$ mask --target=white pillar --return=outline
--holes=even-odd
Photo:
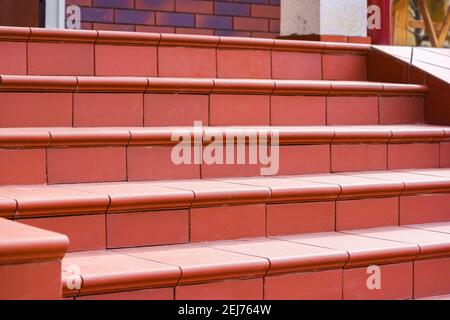
[[[331,35],[354,36],[367,36],[367,0],[281,0],[281,36],[298,35]]]
[[[46,0],[45,19],[45,28],[56,28],[65,29],[65,0]]]

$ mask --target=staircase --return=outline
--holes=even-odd
[[[75,31],[1,27],[0,36],[0,217],[69,236],[69,252],[62,261],[62,299],[422,299],[450,295],[450,127],[425,124],[424,99],[429,89],[422,85],[367,82],[366,56],[371,49],[368,45],[224,37],[97,31]],[[233,137],[222,158],[241,147],[249,159],[254,138],[280,155],[276,175],[261,176],[264,161],[225,164],[195,161],[216,142],[226,140],[229,134]],[[189,163],[178,165],[173,162],[174,135],[189,138],[183,146]],[[81,286],[67,286],[75,270],[79,270]],[[370,287],[372,273],[380,275],[381,287]],[[233,153],[230,160],[237,160],[238,151]]]

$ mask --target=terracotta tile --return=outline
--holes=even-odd
[[[224,125],[222,126],[232,125],[236,126],[241,125],[270,125],[270,100],[269,96],[257,95],[238,95],[216,94],[212,94],[210,100],[210,125],[215,126]]]
[[[368,237],[361,231],[361,236],[358,232],[346,231],[351,234],[334,232],[278,237],[280,239],[302,244],[338,250],[343,250],[347,252],[349,259],[346,265],[347,268],[361,266],[366,266],[370,264],[393,262],[401,262],[415,258],[419,251],[418,245],[392,241],[376,238]]]
[[[424,109],[424,98],[420,97],[380,97],[379,104],[380,102],[380,124],[403,124],[424,123],[425,110]]]
[[[72,93],[36,93],[30,92],[24,93],[16,92],[18,93],[0,92],[0,127],[49,127],[51,126],[72,127]]]
[[[15,218],[29,218],[41,216],[54,216],[76,214],[100,214],[105,212],[109,203],[109,199],[107,195],[102,195],[78,191],[68,187],[58,186],[36,185],[26,186],[4,186],[0,188],[0,195],[9,199],[14,199],[17,203],[17,210],[15,214]]]
[[[322,70],[321,53],[292,52],[286,51],[287,52],[272,51],[272,75],[274,79],[293,79],[316,80],[322,80]]]
[[[271,96],[271,125],[278,126],[285,126],[290,125],[294,126],[301,125],[326,125],[326,97],[304,96]]]
[[[270,50],[245,50],[223,49],[218,49],[217,56],[217,76],[220,78],[237,78],[260,79],[270,79],[271,77]]]
[[[423,297],[440,295],[450,293],[450,258],[418,261],[414,261],[414,298],[421,298]]]
[[[396,196],[395,198],[384,198],[364,199],[337,201],[336,208],[336,231],[343,231],[351,229],[358,229],[397,225],[399,224],[399,200]]]
[[[78,269],[83,281],[80,291],[80,295],[88,295],[101,294],[124,291],[130,291],[155,287],[160,287],[173,286],[176,282],[180,275],[180,271],[178,267],[138,258],[110,251],[90,251],[92,252],[72,253],[66,255],[62,262],[62,271],[69,271],[75,267]],[[63,285],[64,295],[68,296],[76,294],[73,290],[69,290],[66,285],[67,278],[63,278]]]
[[[60,149],[50,149],[47,151],[48,163],[48,184],[65,183],[90,182],[126,181],[126,153],[125,148],[116,148],[102,147],[100,148],[82,148]]]
[[[189,240],[189,210],[174,210],[172,211],[161,211],[108,214],[107,219],[108,248],[147,246],[169,244],[174,244],[187,243]]]
[[[148,46],[130,46],[108,45],[101,45],[97,44],[95,48],[95,74],[98,76],[157,76],[157,51],[156,47]]]
[[[421,229],[431,231],[445,233],[450,234],[450,222],[444,222],[440,223],[435,223],[421,224],[417,224],[406,226],[408,227],[417,229]]]
[[[229,206],[202,208],[191,208],[190,233],[190,238],[192,242],[198,242],[233,239],[259,237],[265,236],[265,204],[242,206]]]
[[[159,288],[157,289],[148,289],[136,291],[131,291],[114,293],[94,295],[82,296],[76,298],[76,300],[134,300],[132,301],[141,300],[174,300],[174,288]]]
[[[335,202],[313,202],[309,203],[297,203],[289,204],[267,205],[267,236],[289,235],[294,234],[334,231],[335,227]]]
[[[330,172],[330,149],[328,144],[326,145],[281,146],[279,155],[280,159],[280,164],[279,175],[308,174]]]
[[[222,250],[229,251],[252,256],[264,258],[270,261],[270,267],[267,273],[272,274],[290,273],[308,270],[316,270],[341,267],[345,264],[348,258],[347,253],[341,250],[334,250],[316,246],[304,245],[287,241],[283,241],[272,239],[260,238],[262,239],[252,239],[236,241],[225,241],[221,243],[212,244],[210,245]]]
[[[327,125],[373,125],[378,124],[378,97],[328,97],[327,108]]]
[[[176,47],[168,47],[160,46],[158,49],[158,75],[164,77],[170,76],[175,77],[197,77],[212,78],[216,77],[216,50],[213,48],[198,48]]]
[[[71,185],[70,188],[77,191],[91,194],[93,196],[98,196],[107,197],[108,201],[107,213],[119,213],[135,211],[138,212],[144,212],[152,210],[188,208],[192,202],[194,196],[192,192],[173,188],[167,188],[158,186],[151,182],[123,182],[119,183],[104,183]]]
[[[44,184],[46,181],[46,155],[44,149],[35,149],[13,150],[2,149],[0,152],[0,163],[2,164],[0,167],[0,185],[17,184]]]
[[[405,300],[413,298],[413,268],[412,261],[408,263],[392,264],[378,266],[380,271],[380,289],[369,289],[368,284],[375,284],[371,281],[369,282],[370,277],[375,275],[368,267],[351,269],[344,270],[343,285],[343,294],[344,300]]]
[[[176,300],[263,300],[263,278],[253,278],[255,279],[237,280],[230,281],[184,286],[177,286],[175,289]]]
[[[209,95],[175,94],[146,94],[144,97],[144,126],[150,127],[165,126],[193,126],[195,121],[201,121],[204,126],[209,125]]]
[[[422,194],[424,195],[412,196],[404,196],[400,198],[400,225],[425,223],[450,221],[450,194]]]
[[[420,247],[419,257],[423,258],[427,257],[448,255],[450,251],[450,246],[449,242],[450,236],[447,234],[424,230],[401,227],[380,227],[382,228],[377,228],[362,230],[356,230],[348,231],[348,233],[356,234],[361,236],[374,238],[411,244]]]
[[[76,93],[74,96],[74,127],[126,127],[124,126],[138,127],[143,126],[143,98],[142,94],[122,94],[100,93]]]
[[[0,42],[0,74],[19,74],[23,75],[27,74],[27,51],[25,42]]]
[[[28,74],[33,75],[94,75],[94,44],[64,43],[34,43],[30,42],[28,45]]]
[[[51,217],[28,219],[20,219],[16,221],[24,224],[59,233],[68,236],[70,243],[68,251],[69,252],[105,249],[106,245],[105,215],[81,215],[77,216],[57,217]]]
[[[439,144],[434,143],[414,143],[412,144],[392,144],[388,145],[388,170],[422,168],[439,168]]]
[[[367,79],[367,72],[366,57],[363,55],[342,55],[324,54],[322,58],[323,60],[323,80],[343,80],[366,81]]]
[[[0,266],[0,281],[2,284],[0,287],[0,299],[5,300],[59,300],[61,297],[61,261],[56,259],[54,260],[23,264],[5,265]]]
[[[342,300],[342,270],[326,270],[328,271],[309,272],[265,277],[265,299],[270,300]]]
[[[128,163],[127,167],[128,173],[128,181],[156,180],[185,179],[191,179],[200,178],[200,164],[195,164],[193,159],[195,150],[192,150],[191,154],[192,158],[191,164],[182,164],[178,165],[173,162],[171,156],[174,149],[173,147],[164,147],[155,146],[151,147],[129,147],[127,150],[127,159]]]
[[[371,171],[380,170],[387,170],[387,145],[383,144],[348,144],[346,145],[331,145],[331,171],[334,172]]]
[[[176,246],[171,246],[148,248],[137,248],[120,250],[120,252],[132,257],[137,257],[142,260],[147,260],[156,261],[173,266],[178,266],[181,270],[181,277],[178,284],[188,284],[210,282],[221,280],[229,280],[237,278],[250,277],[256,277],[264,275],[269,265],[268,261],[264,259],[206,247],[199,245],[178,245]]]
[[[440,167],[443,168],[450,168],[450,143],[446,142],[444,142],[440,144]]]
[[[208,207],[212,205],[215,206],[223,204],[243,204],[266,203],[270,195],[270,190],[266,188],[254,186],[236,184],[219,181],[207,180],[177,180],[179,181],[165,182],[158,183],[158,185],[166,187],[173,188],[180,190],[186,190],[192,192],[195,196],[192,206],[196,207]]]

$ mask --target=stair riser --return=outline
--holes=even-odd
[[[380,266],[381,284],[381,289],[369,289],[366,282],[371,274],[367,274],[367,267],[348,269],[339,269],[268,276],[262,278],[238,279],[225,281],[173,287],[94,295],[76,297],[75,300],[120,299],[140,299],[195,300],[203,299],[216,300],[353,300],[405,300],[427,296],[434,293],[445,294],[450,292],[450,279],[448,275],[448,268],[450,268],[450,259],[444,258],[433,260],[427,260],[384,265]]]
[[[365,54],[348,53],[281,51],[271,51],[270,49],[232,48],[159,46],[142,46],[110,45],[86,43],[72,43],[32,42],[26,44],[22,42],[0,42],[0,73],[5,74],[52,75],[145,76],[177,77],[258,78],[321,80],[352,80],[359,81],[367,79],[367,71],[366,58]]]
[[[70,251],[98,250],[140,246],[150,246],[170,244],[177,244],[259,237],[269,237],[308,233],[328,232],[402,225],[444,222],[450,220],[450,194],[422,194],[380,198],[364,198],[344,200],[325,200],[314,202],[225,206],[170,210],[77,215],[19,219],[17,221],[37,227],[65,234],[70,238]]]
[[[390,97],[362,96],[358,97],[344,96],[259,95],[207,94],[149,94],[129,93],[125,94],[103,93],[60,93],[0,92],[0,127],[129,127],[192,126],[195,121],[201,121],[204,126],[241,125],[363,125],[390,124],[411,124],[424,122],[424,98],[419,96],[398,96]]]
[[[134,181],[152,180],[203,179],[229,177],[261,176],[267,169],[276,175],[292,175],[335,172],[389,170],[419,168],[436,168],[449,166],[449,155],[445,152],[449,147],[449,142],[435,143],[414,142],[407,144],[366,143],[354,144],[282,145],[276,148],[272,145],[268,149],[270,153],[270,165],[264,165],[260,156],[256,155],[257,164],[251,164],[249,158],[249,147],[245,148],[245,164],[238,164],[237,157],[240,151],[235,148],[233,161],[227,163],[226,156],[232,154],[223,147],[223,164],[208,164],[208,150],[204,148],[202,153],[200,147],[186,147],[185,150],[191,150],[190,163],[175,164],[172,153],[178,158],[178,151],[171,146],[85,147],[13,149],[0,149],[0,185],[21,184],[49,184]],[[193,159],[196,154],[203,154],[203,159]],[[276,149],[279,155],[277,160]]]

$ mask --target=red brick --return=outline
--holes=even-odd
[[[450,258],[442,258],[440,259],[417,261],[414,262],[414,298],[419,298],[436,296],[450,293]]]
[[[196,17],[196,27],[205,28],[219,29],[230,30],[233,28],[233,18],[231,17],[223,16],[209,15],[205,15],[197,14]]]
[[[272,18],[269,22],[269,31],[278,33],[279,35],[280,31],[280,20],[276,19],[278,20],[272,20]]]
[[[0,184],[4,185],[13,184],[45,184],[46,180],[46,157],[44,149],[11,150],[0,149]]]
[[[23,219],[17,220],[21,223],[67,235],[69,237],[70,243],[68,251],[72,252],[77,251],[99,250],[106,249],[105,214],[100,215],[86,215],[57,217],[50,217],[30,219]]]
[[[424,123],[424,116],[425,112],[424,107],[424,99],[421,97],[380,97],[379,104],[380,102],[380,124],[405,124]]]
[[[175,210],[171,211],[137,212],[133,213],[107,214],[108,249],[124,247],[151,246],[156,245],[188,243],[189,239],[189,210]]]
[[[19,92],[15,93],[2,92],[0,95],[0,127],[7,127],[72,127],[72,93],[34,93],[30,92],[22,93]]]
[[[122,127],[126,126],[133,127],[139,127],[143,126],[143,94],[123,94],[101,93],[76,93],[74,96],[74,126],[79,127]]]
[[[116,148],[103,147],[99,148],[82,148],[60,149],[48,149],[48,184],[63,183],[104,182],[122,181],[126,181],[126,159],[125,148]]]
[[[156,10],[169,11],[173,11],[175,7],[174,2],[174,0],[136,0],[136,8],[139,9],[144,9],[158,11]]]
[[[257,204],[259,205],[237,206],[229,206],[202,208],[191,208],[190,236],[192,242],[199,242],[220,240],[237,239],[244,238],[261,237],[265,236],[265,204]]]
[[[368,171],[383,170],[387,170],[387,145],[383,144],[353,144],[349,145],[331,145],[331,160],[332,172]]]
[[[373,125],[378,124],[378,97],[328,97],[327,108],[327,125]]]
[[[400,198],[400,225],[417,224],[440,222],[445,222],[450,220],[450,194],[423,194],[425,195],[411,196],[404,196]]]
[[[394,226],[398,225],[399,219],[399,198],[378,198],[376,199],[362,199],[341,201],[337,201],[336,206],[336,230],[341,231],[357,229],[373,228],[387,226]]]
[[[194,164],[185,164],[177,165],[173,163],[171,156],[173,147],[130,147],[127,152],[128,166],[128,181],[156,180],[181,179],[200,179],[200,165]],[[192,160],[193,158],[193,151],[192,152]]]
[[[91,29],[96,30],[102,30],[121,31],[131,32],[135,31],[135,27],[133,25],[117,24],[98,23],[94,23]]]
[[[328,144],[326,145],[306,145],[286,146],[282,146],[279,148],[280,152],[279,156],[280,162],[279,175],[313,174],[314,173],[330,173],[330,149]]]
[[[216,54],[214,48],[196,48],[174,47],[158,47],[159,54],[159,58],[158,62],[159,66],[159,76],[184,77],[216,77]]]
[[[113,23],[114,21],[115,16],[114,11],[118,11],[113,9],[101,8],[91,7],[87,7],[82,9],[82,17],[83,21],[90,22],[108,22]]]
[[[344,270],[344,277],[343,290],[344,300],[401,300],[412,299],[413,291],[413,268],[412,263],[402,263],[400,264],[380,265],[381,285],[381,290],[376,289],[370,290],[367,284],[368,280],[372,273],[367,274],[367,267]]]
[[[175,289],[176,300],[263,300],[263,280],[259,278],[253,278],[255,279],[235,280],[194,285],[184,286],[177,286]]]
[[[176,11],[178,12],[199,13],[208,14],[212,14],[213,12],[213,2],[211,1],[189,0],[176,0]]]
[[[61,263],[59,259],[23,264],[5,265],[0,265],[0,294],[0,300],[59,300],[61,297]]]
[[[156,15],[156,24],[159,25],[167,26],[184,27],[195,27],[195,15],[193,14],[181,13],[173,13],[157,12]]]
[[[252,37],[259,38],[274,39],[278,37],[279,35],[279,33],[265,32],[252,32],[251,35]]]
[[[259,17],[276,18],[280,19],[280,6],[260,5],[256,4],[252,4],[251,10],[253,18],[254,17]]]
[[[0,74],[19,74],[23,75],[27,74],[27,51],[25,42],[0,42]]]
[[[270,55],[270,51],[266,50],[243,50],[223,49],[219,49],[217,55],[217,76],[220,78],[243,78],[256,79],[260,78],[265,79],[271,78]]]
[[[275,204],[267,206],[267,236],[275,236],[321,232],[329,232],[335,230],[335,202],[313,202],[311,203]]]
[[[276,276],[270,276],[265,278],[264,296],[266,300],[342,300],[342,270],[338,270],[333,270],[282,275]]]
[[[251,31],[260,31],[265,32],[269,30],[268,25],[269,27],[269,24],[268,19],[258,18],[238,17],[234,17],[234,29],[236,30]]]
[[[433,143],[413,143],[411,144],[390,144],[388,147],[388,170],[418,168],[439,168],[439,144]]]
[[[326,125],[326,97],[304,96],[271,96],[271,125],[276,126],[291,126],[314,125]]]
[[[367,74],[366,57],[363,55],[341,55],[323,54],[323,80],[344,80],[363,81],[367,81]]]
[[[210,100],[210,123],[212,126],[241,125],[270,125],[270,97],[263,95],[240,95],[218,94],[212,94]]]
[[[96,45],[96,65],[95,67],[96,75],[101,76],[157,76],[157,51],[156,47],[150,46],[132,46],[100,45]]]
[[[154,26],[142,26],[136,25],[135,28],[136,28],[136,32],[141,32],[160,33],[175,33],[175,28],[173,27]]]
[[[192,126],[195,121],[201,121],[204,126],[209,125],[209,98],[207,95],[177,94],[146,94],[144,98],[144,126]]]
[[[94,6],[97,7],[102,7],[121,8],[127,8],[132,9],[134,6],[134,0],[94,0]]]
[[[210,29],[190,28],[176,28],[176,33],[183,34],[188,34],[207,35],[212,35],[214,34],[214,30]]]
[[[250,16],[250,5],[248,4],[238,3],[216,2],[215,1],[214,10],[214,14],[217,15],[241,16]]]
[[[159,288],[157,289],[150,289],[135,291],[131,291],[114,293],[94,295],[76,297],[76,300],[148,300],[174,300],[174,288]]]
[[[84,75],[89,76],[94,75],[94,44],[64,43],[28,43],[28,73],[31,75]]]
[[[115,22],[119,23],[128,24],[154,25],[155,23],[155,13],[150,11],[134,10],[114,10],[115,12]]]
[[[314,80],[321,80],[322,76],[321,53],[288,52],[272,51],[272,73],[274,79],[291,79]]]

